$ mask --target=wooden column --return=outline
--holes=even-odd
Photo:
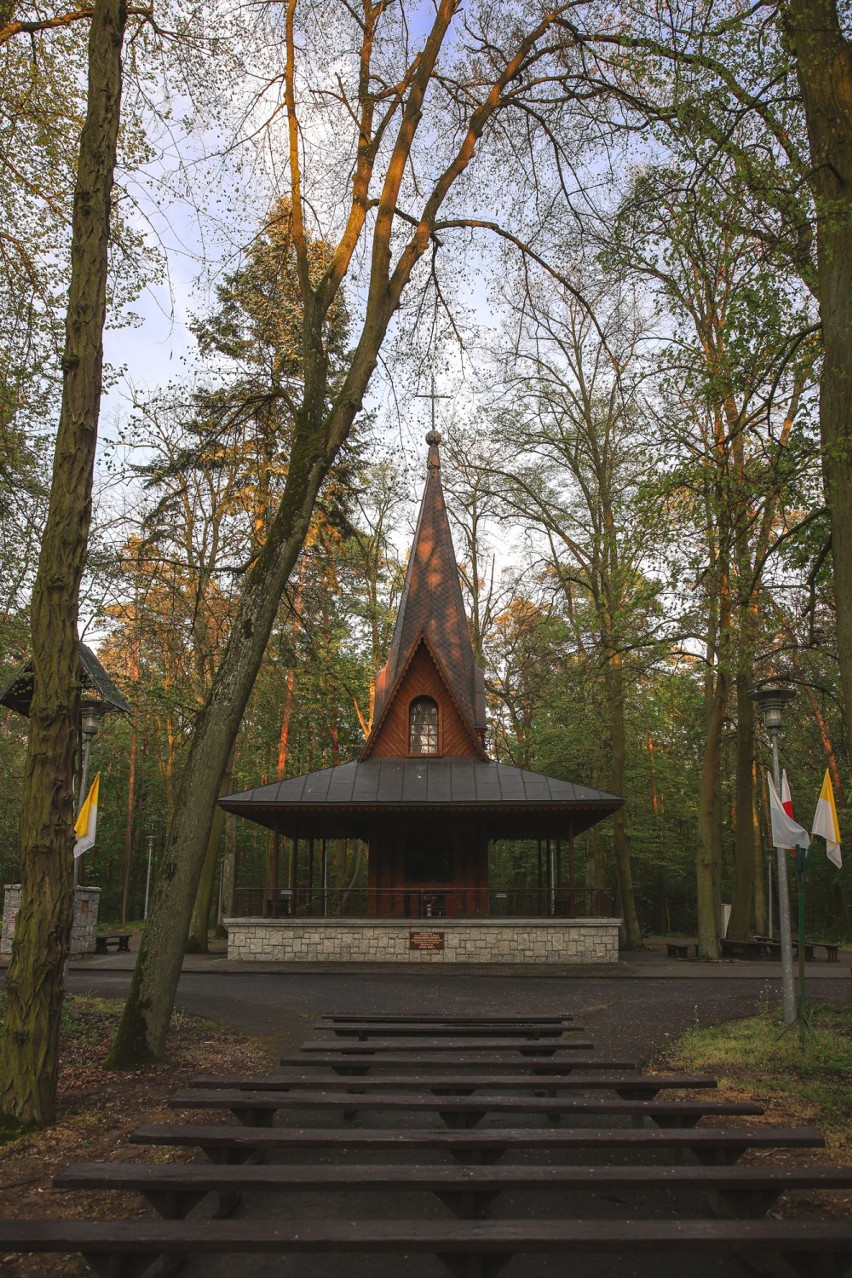
[[[327,907],[328,885],[327,881],[328,873],[327,846],[327,839],[323,837],[321,847],[321,869],[322,891],[322,913],[323,917],[327,917],[328,912]]]
[[[294,837],[293,842],[292,870],[291,887],[291,915],[297,914],[299,893],[299,842],[298,837]]]
[[[570,911],[571,917],[576,917],[575,892],[575,867],[574,846],[573,823],[569,826],[568,843],[568,861],[569,877]]]
[[[537,874],[538,896],[538,905],[539,917],[545,914],[543,890],[542,840],[539,837],[537,840]]]

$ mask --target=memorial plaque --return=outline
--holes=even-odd
[[[444,932],[434,931],[410,931],[409,936],[409,946],[410,950],[433,951],[440,951],[444,949]]]

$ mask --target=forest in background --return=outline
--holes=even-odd
[[[328,475],[275,623],[222,787],[229,792],[354,758],[370,725],[372,680],[385,658],[423,475],[429,390],[437,378],[445,483],[476,653],[487,670],[491,756],[625,795],[624,815],[577,841],[586,882],[621,889],[629,865],[641,932],[695,932],[698,860],[710,857],[715,902],[735,902],[742,932],[766,932],[766,745],[748,692],[763,679],[783,677],[799,694],[786,713],[781,745],[799,820],[808,825],[827,766],[842,809],[850,778],[818,411],[822,360],[804,115],[793,61],[773,13],[691,5],[701,30],[714,29],[714,60],[659,57],[641,12],[632,15],[635,47],[619,45],[603,70],[576,35],[548,55],[563,63],[542,89],[531,75],[523,109],[486,135],[485,161],[461,190],[468,216],[437,233],[383,352],[367,404]],[[304,375],[292,197],[275,156],[276,128],[239,89],[247,65],[259,81],[281,51],[280,6],[262,6],[250,35],[176,4],[174,39],[143,25],[129,51],[110,299],[113,326],[169,272],[169,249],[144,205],[140,173],[162,201],[182,199],[219,245],[214,265],[200,259],[184,373],[143,387],[139,369],[115,362],[108,376],[124,396],[103,431],[83,617],[103,662],[134,709],[133,720],[106,719],[92,749],[92,767],[103,772],[98,847],[85,859],[84,880],[103,887],[102,918],[141,916],[149,834],[160,848],[174,812],[186,750],[231,630],[244,579],[262,549],[288,474],[295,404]],[[29,598],[49,491],[76,140],[83,108],[85,33],[77,24],[49,26],[3,39],[0,196],[3,359],[0,380],[0,682],[5,684],[29,651]],[[217,829],[203,886],[214,922],[224,863],[243,887],[263,882],[268,838],[262,828],[228,819]],[[18,812],[25,751],[24,722],[5,712],[0,721],[0,864],[5,882],[18,881]],[[809,931],[829,939],[852,936],[848,882],[819,849],[811,871]],[[324,320],[331,384],[344,373],[364,302],[363,283],[354,277]],[[305,10],[319,73],[335,65],[336,6],[318,4]],[[324,154],[310,197],[330,208],[346,167]],[[310,240],[311,269],[321,274],[333,253],[332,215],[321,214]],[[425,142],[433,146],[454,126],[459,95],[444,86]],[[457,80],[489,49],[467,32],[447,54]],[[210,150],[168,168],[169,142],[196,129]],[[331,127],[318,91],[306,135],[320,151]],[[508,882],[525,862],[501,849],[497,877]],[[335,868],[347,883],[359,873],[357,848]],[[227,177],[208,208],[214,171]]]

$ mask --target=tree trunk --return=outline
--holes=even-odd
[[[727,697],[727,680],[721,667],[717,666],[712,692],[707,704],[706,732],[702,765],[698,812],[699,845],[696,865],[698,942],[700,957],[716,960],[719,956],[717,915],[715,902],[716,892],[715,854],[718,842],[717,797],[722,728]]]
[[[431,246],[440,211],[453,184],[466,172],[483,132],[504,101],[504,95],[556,17],[548,13],[524,35],[471,112],[451,162],[438,177],[405,244],[396,253],[400,190],[443,43],[458,8],[458,0],[439,0],[401,101],[395,142],[389,145],[383,183],[372,215],[371,242],[363,245],[372,262],[361,331],[338,390],[329,385],[329,353],[323,342],[323,329],[362,236],[370,202],[368,198],[378,146],[370,140],[375,99],[368,95],[363,111],[346,228],[319,283],[313,284],[302,207],[302,138],[297,109],[295,5],[286,7],[284,97],[288,123],[292,224],[303,312],[301,341],[303,397],[295,422],[285,489],[266,541],[248,575],[231,634],[193,734],[169,836],[126,1007],[108,1064],[123,1065],[162,1057],[180,971],[184,944],[221,776],[256,677],[283,592],[303,546],[318,492],[358,413],[389,327],[416,265]],[[363,28],[362,79],[365,86],[371,82],[370,59],[375,13]]]
[[[219,862],[219,851],[224,824],[225,812],[217,804],[214,811],[208,847],[201,873],[192,914],[186,952],[191,953],[208,953],[208,939],[211,910],[216,881],[216,872]],[[232,789],[232,776],[234,752],[232,748],[219,790],[220,797],[230,793]]]
[[[728,932],[733,939],[744,940],[751,939],[754,933],[753,923],[755,854],[753,822],[754,793],[753,780],[754,754],[754,704],[748,694],[752,684],[751,669],[738,671],[736,679],[737,720],[736,776],[736,820],[734,876],[731,914]]]
[[[847,718],[852,723],[852,340],[852,87],[852,42],[843,34],[835,0],[788,0],[781,9],[782,19],[796,58],[797,73],[804,103],[811,159],[811,188],[814,196],[817,224],[817,270],[824,353],[820,395],[820,416],[825,494],[830,509],[838,652]]]
[[[234,918],[237,869],[236,862],[236,817],[230,813],[225,813],[224,845],[222,879],[222,889],[217,922],[217,935],[223,937],[227,934],[224,925],[224,918]]]
[[[625,812],[623,806],[613,815],[613,839],[616,871],[623,915],[624,945],[626,949],[642,949],[642,938],[635,903]],[[615,653],[609,665],[608,680],[611,739],[611,767],[612,787],[615,794],[623,794],[625,778],[625,740],[623,670],[621,654]]]
[[[96,0],[89,34],[87,114],[81,137],[72,226],[72,262],[63,359],[63,388],[49,508],[32,599],[32,646],[34,686],[22,799],[21,852],[21,901],[11,962],[6,981],[7,1001],[1,1077],[3,1111],[19,1120],[46,1125],[55,1118],[60,1016],[63,993],[63,969],[72,927],[73,770],[79,711],[79,654],[77,624],[80,581],[85,563],[91,514],[91,492],[102,384],[102,342],[105,317],[110,206],[121,103],[121,54],[127,15],[125,0]]]

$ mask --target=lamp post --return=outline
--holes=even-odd
[[[84,739],[82,768],[78,796],[78,810],[85,801],[87,791],[91,748],[92,742],[98,731],[100,719],[105,712],[106,708],[103,702],[92,699],[87,699],[81,702],[80,711],[80,729]]]
[[[782,994],[784,1018],[788,1026],[796,1021],[796,1004],[794,984],[786,849],[776,847],[776,860],[782,976]],[[775,685],[766,685],[751,690],[749,695],[759,706],[765,728],[770,738],[775,786],[779,794],[781,789],[778,737],[785,706],[794,698],[796,692],[792,688]]]

